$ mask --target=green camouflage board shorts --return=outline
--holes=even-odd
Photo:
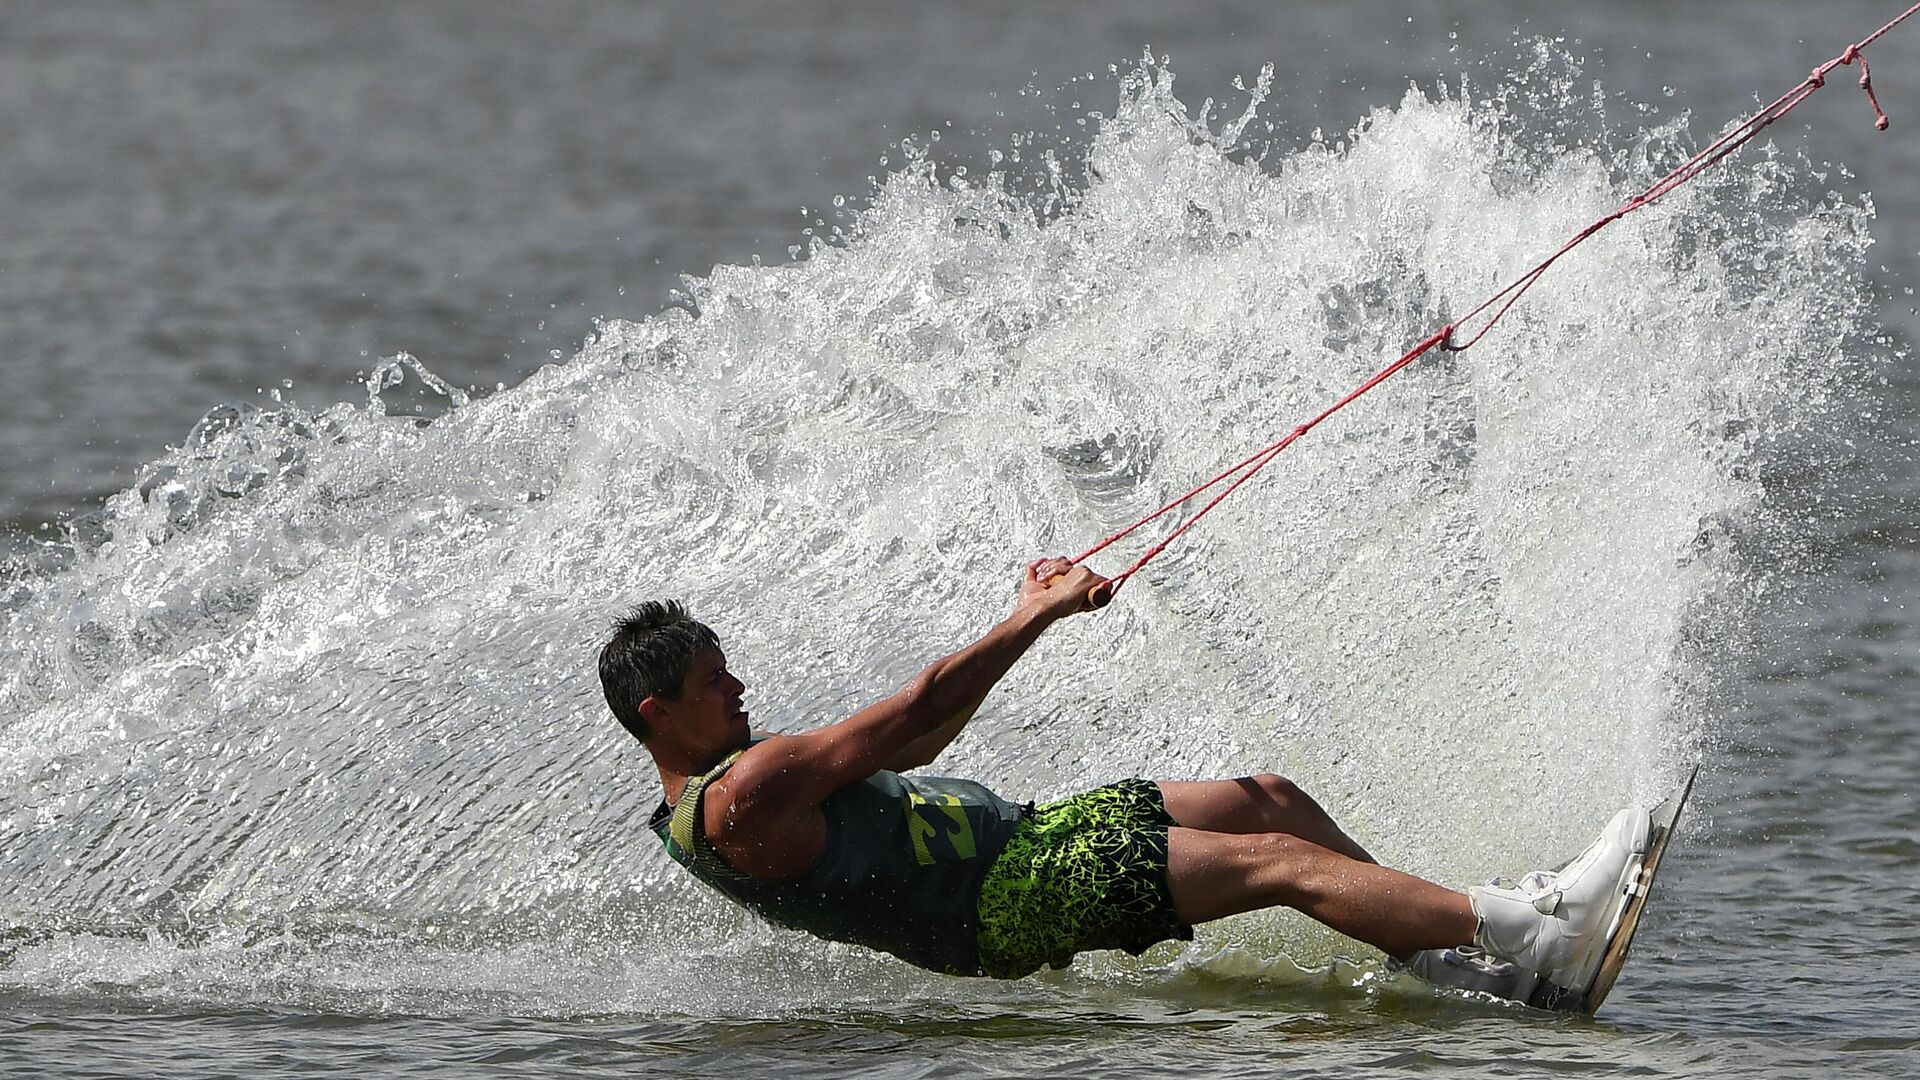
[[[1044,966],[1064,967],[1079,950],[1120,949],[1136,955],[1162,940],[1192,940],[1192,928],[1175,916],[1168,879],[1168,828],[1175,823],[1166,810],[1157,784],[1132,778],[1040,806],[1025,815],[983,881],[978,904],[981,966],[988,975],[1017,979]]]

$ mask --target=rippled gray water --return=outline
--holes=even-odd
[[[1062,628],[956,750],[953,767],[1030,798],[1121,775],[1288,771],[1393,862],[1458,883],[1564,855],[1618,798],[1653,798],[1696,758],[1703,780],[1632,964],[1599,1020],[1551,1019],[1434,995],[1289,915],[1241,919],[1135,961],[1101,958],[1011,985],[939,978],[751,924],[676,874],[638,829],[656,784],[599,706],[585,655],[611,609],[654,591],[686,595],[724,632],[761,715],[797,727],[889,686],[998,609],[1007,571],[1035,551],[1074,549],[1304,416],[1602,210],[1645,162],[1691,144],[1894,13],[1877,5],[1533,5],[1524,19],[1473,5],[1032,5],[10,4],[0,9],[0,430],[6,660],[0,684],[0,1073],[37,1076],[394,1074],[1197,1075],[1911,1075],[1916,1069],[1920,633],[1908,604],[1920,579],[1912,282],[1920,249],[1920,27],[1871,53],[1890,133],[1842,77],[1729,172],[1581,250],[1480,350],[1403,378],[1294,452],[1100,619]],[[1226,132],[1268,60],[1273,92],[1235,144]],[[402,350],[416,365],[372,400],[356,380]],[[926,611],[877,596],[864,577],[908,583]],[[791,270],[787,247],[857,222]]]

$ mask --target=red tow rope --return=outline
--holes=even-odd
[[[1721,161],[1825,85],[1826,75],[1839,66],[1860,63],[1860,85],[1874,110],[1876,129],[1885,131],[1890,124],[1874,93],[1864,49],[1920,10],[1918,3],[1829,61],[1813,69],[1805,80],[1731,130],[1617,209],[1582,229],[1561,247],[1454,323],[1445,325],[1317,415],[1259,451],[1097,543],[1071,560],[1076,565],[1219,484],[1226,484],[1214,497],[1089,597],[1096,606],[1106,603],[1122,584],[1295,441],[1341,409],[1436,347],[1459,353],[1477,344],[1557,260],[1611,223],[1655,201]],[[1466,340],[1456,343],[1455,332],[1492,309],[1492,313]]]

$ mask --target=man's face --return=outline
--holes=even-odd
[[[677,733],[688,742],[720,749],[742,746],[750,738],[749,716],[741,706],[745,685],[728,671],[724,654],[717,648],[704,648],[693,654],[677,701],[660,701]]]

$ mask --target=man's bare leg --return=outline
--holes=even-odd
[[[1280,832],[1239,834],[1176,827],[1169,829],[1169,882],[1176,912],[1184,922],[1198,923],[1279,904],[1291,907],[1340,932],[1403,959],[1420,950],[1471,944],[1479,923],[1467,896],[1430,882],[1334,851],[1298,836]]]
[[[1168,812],[1181,827],[1219,833],[1287,833],[1362,862],[1372,863],[1376,861],[1366,850],[1345,834],[1318,803],[1290,781],[1277,775],[1266,774],[1230,780],[1157,782]]]

